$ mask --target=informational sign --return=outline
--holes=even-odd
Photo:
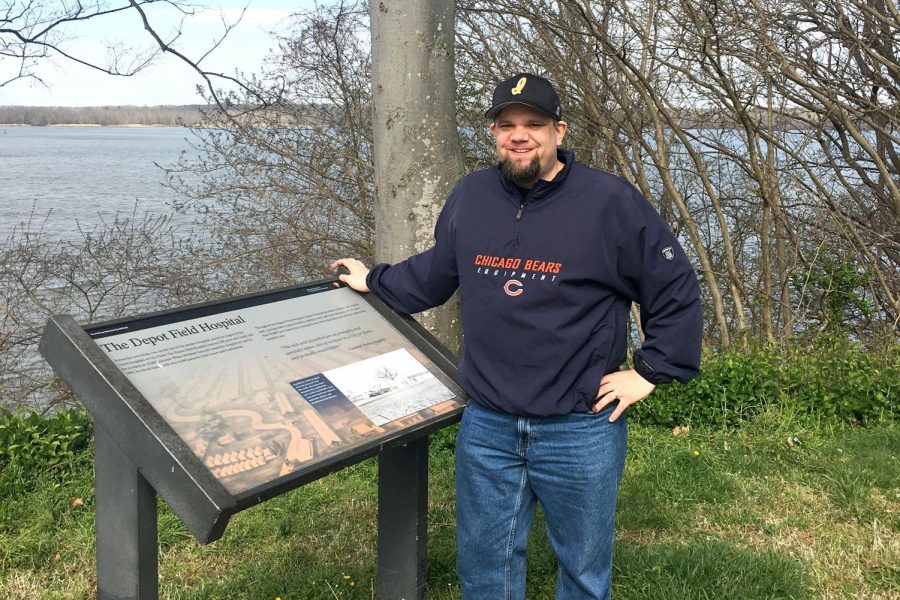
[[[360,294],[333,281],[302,288],[86,329],[94,341],[129,380],[230,494],[237,497],[270,482],[315,468],[317,463],[461,408],[464,404],[463,393],[449,375],[435,365],[413,341]]]

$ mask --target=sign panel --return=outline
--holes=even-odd
[[[314,471],[321,462],[376,443],[381,438],[395,438],[398,432],[458,411],[465,403],[462,391],[443,368],[439,368],[411,338],[407,324],[391,314],[392,320],[374,308],[377,302],[333,281],[85,329],[96,343],[232,496],[248,496],[261,486]]]

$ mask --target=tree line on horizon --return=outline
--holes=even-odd
[[[179,127],[203,127],[209,111],[219,110],[214,103],[191,105],[129,106],[67,107],[47,106],[0,106],[0,126],[45,126],[68,125],[91,126],[126,126],[133,125]],[[313,121],[332,108],[326,105],[310,103],[285,109],[283,105],[275,104],[262,111],[252,107],[241,115],[231,115],[245,126],[268,127],[274,126],[283,127],[296,126],[307,127]]]
[[[138,125],[177,126],[198,124],[202,122],[202,112],[206,105],[121,106],[66,107],[62,106],[0,106],[0,126],[11,125],[48,126],[55,125],[88,125],[111,126]]]

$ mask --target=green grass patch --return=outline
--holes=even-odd
[[[630,529],[663,529],[678,530],[685,522],[684,513],[694,513],[699,506],[715,508],[731,501],[736,488],[733,475],[722,468],[722,459],[707,441],[690,438],[672,438],[668,432],[652,429],[640,430],[639,441],[633,440],[629,446],[629,456],[625,475],[620,489],[618,523]]]
[[[618,598],[652,598],[656,600],[716,600],[726,598],[733,600],[782,599],[802,599],[815,597],[806,582],[803,565],[798,561],[775,551],[750,549],[726,542],[700,539],[691,543],[679,544],[668,543],[652,544],[620,543],[617,549],[613,594]]]
[[[809,418],[803,411],[766,407],[739,429],[697,428],[675,435],[671,430],[631,423],[629,455],[620,490],[613,594],[617,600],[734,598],[741,599],[900,599],[900,469],[896,449],[900,447],[900,424],[886,422],[866,428]],[[200,547],[162,501],[159,505],[160,593],[166,599],[297,599],[374,598],[376,582],[377,461],[371,459],[236,515],[220,541]],[[89,442],[51,465],[11,457],[0,471],[0,598],[90,598],[95,597],[92,448]],[[454,570],[455,553],[453,469],[456,427],[437,433],[431,442],[429,484],[429,599],[457,599],[461,596]],[[552,598],[557,566],[539,510],[529,545],[528,598]]]

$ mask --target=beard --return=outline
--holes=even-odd
[[[530,162],[526,165],[518,166],[510,160],[508,158],[501,160],[501,171],[505,177],[520,187],[530,187],[537,181],[540,171],[540,166],[539,156],[534,156]]]

